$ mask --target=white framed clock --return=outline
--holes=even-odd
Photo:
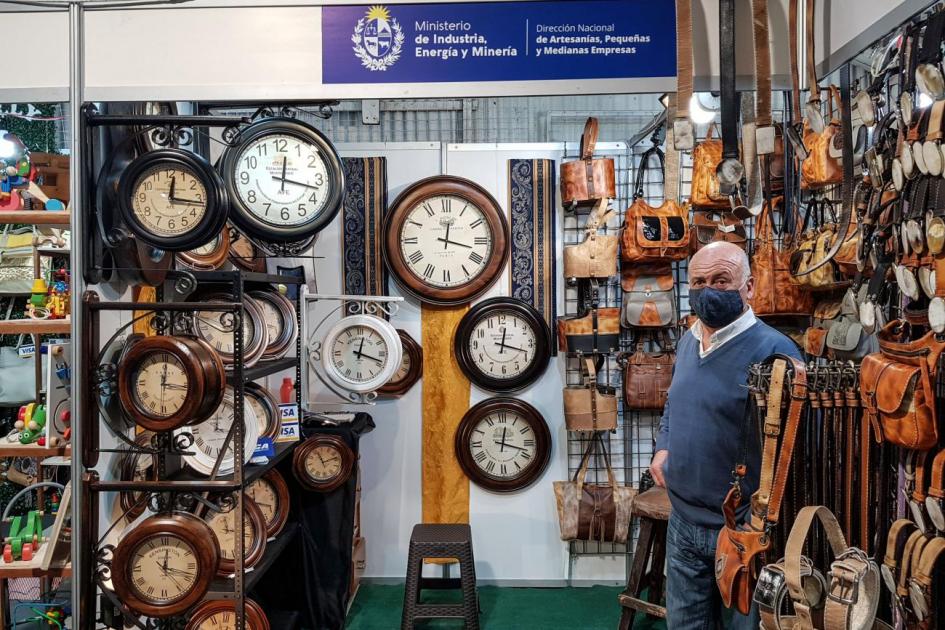
[[[396,372],[401,363],[403,349],[399,334],[389,322],[376,316],[360,314],[343,318],[330,328],[323,341],[321,351],[322,367],[327,377],[341,388],[352,392],[363,393],[375,391],[387,383]]]

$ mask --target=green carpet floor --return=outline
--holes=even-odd
[[[507,588],[484,586],[479,588],[480,604],[480,627],[484,630],[613,630],[617,627],[621,610],[616,600],[621,588],[598,586],[583,588]],[[403,598],[403,586],[373,585],[366,584],[361,586],[349,614],[346,626],[347,630],[395,630],[400,627]],[[434,620],[416,625],[418,629],[456,629],[464,627],[461,621]],[[455,601],[456,592],[424,592],[423,601]],[[651,621],[638,614],[633,628],[665,629],[665,624]]]

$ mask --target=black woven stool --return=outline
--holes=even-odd
[[[411,630],[417,620],[437,618],[458,618],[464,620],[466,630],[479,630],[478,606],[471,530],[468,524],[418,524],[413,528],[409,548],[401,630]],[[459,578],[422,578],[423,560],[428,558],[454,558],[458,560],[461,574]],[[420,595],[422,589],[462,589],[463,603],[451,604],[420,604]]]

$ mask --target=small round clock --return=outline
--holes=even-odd
[[[119,178],[117,196],[119,210],[125,222],[134,234],[145,242],[168,251],[185,251],[202,245],[216,236],[225,224],[228,205],[226,191],[219,176],[206,160],[194,153],[177,149],[162,149],[145,153],[130,163]]]
[[[236,602],[225,600],[204,601],[190,614],[185,630],[236,630]],[[270,625],[264,612],[258,604],[250,599],[244,599],[243,624],[244,630],[270,630]]]
[[[194,440],[194,447],[189,449],[190,453],[182,456],[183,462],[199,474],[209,476],[222,452],[225,441],[235,419],[234,400],[234,390],[227,386],[222,401],[215,411],[203,422],[197,425],[178,429],[178,433],[190,433]],[[259,424],[251,405],[244,405],[243,412],[244,427],[243,436],[244,463],[248,463],[252,456],[259,437]],[[232,441],[222,458],[217,475],[225,476],[234,473],[234,448]]]
[[[200,271],[209,271],[219,269],[227,260],[230,244],[229,229],[223,228],[218,235],[203,245],[194,249],[179,253],[176,258],[181,264],[188,268]]]
[[[123,409],[134,422],[143,428],[154,431],[166,431],[175,429],[185,424],[199,422],[208,416],[222,399],[222,386],[225,378],[222,361],[217,353],[189,338],[168,336],[156,336],[139,339],[122,357],[118,371],[119,396]]]
[[[403,349],[401,361],[396,371],[389,381],[377,390],[379,394],[395,397],[401,396],[411,389],[423,374],[423,352],[419,344],[404,330],[397,329]]]
[[[259,437],[277,439],[281,429],[281,418],[278,401],[269,390],[259,384],[250,382],[245,384],[244,389],[246,406],[251,406],[254,414],[259,424]]]
[[[502,392],[509,392],[518,390],[532,383],[542,375],[546,368],[550,357],[549,333],[543,318],[537,310],[521,300],[500,297],[486,300],[473,307],[461,320],[455,336],[454,351],[460,368],[471,381],[484,389]]]
[[[118,597],[132,609],[149,617],[163,618],[180,614],[192,607],[203,598],[217,572],[220,559],[220,549],[213,530],[202,520],[187,512],[148,517],[120,540],[115,548],[112,560],[112,584]]]
[[[390,323],[376,316],[362,314],[349,316],[341,319],[326,334],[321,351],[322,362],[325,373],[334,383],[349,391],[362,393],[375,391],[386,383],[396,372],[401,362],[402,348],[399,335]]]
[[[547,424],[536,409],[523,401],[511,398],[500,397],[482,401],[470,409],[464,416],[456,432],[454,444],[456,457],[464,473],[477,485],[496,492],[509,492],[525,488],[539,478],[550,461],[551,437]]]
[[[293,455],[293,471],[299,483],[309,490],[327,492],[337,488],[349,478],[354,468],[355,456],[351,448],[338,435],[321,434],[309,438],[297,447]]]
[[[118,464],[118,476],[121,481],[158,481],[158,458],[156,454],[149,454],[138,451],[129,451],[123,454]],[[121,509],[125,512],[126,521],[132,522],[145,512],[147,505],[145,499],[148,493],[133,491],[122,491],[119,496]],[[135,443],[141,447],[149,447],[154,433],[147,431],[141,431],[135,438]]]
[[[282,475],[276,469],[272,469],[263,476],[255,481],[247,487],[246,492],[254,501],[260,509],[266,521],[267,536],[271,538],[278,535],[284,527],[288,519],[290,506],[290,499],[288,487]]]
[[[237,230],[230,228],[228,230],[230,237],[229,260],[236,267],[245,271],[264,273],[267,271],[266,266],[266,257],[252,240]]]
[[[217,311],[203,310],[195,313],[195,326],[197,335],[213,347],[227,366],[234,362],[235,344],[234,332],[235,328],[233,313],[229,311]],[[268,333],[261,308],[251,296],[244,296],[242,324],[243,328],[243,367],[251,367],[261,358],[268,344]],[[225,293],[210,293],[200,296],[200,300],[206,302],[232,302],[232,296]]]
[[[268,333],[268,344],[263,353],[264,358],[270,359],[282,357],[294,346],[298,332],[296,309],[292,301],[280,292],[275,290],[266,290],[262,291],[253,291],[248,294],[254,298],[261,311],[264,323]]]
[[[220,559],[217,575],[223,578],[232,575],[236,569],[236,541],[241,529],[243,542],[243,569],[251,568],[263,557],[267,542],[267,530],[265,518],[256,503],[244,493],[243,498],[243,511],[244,515],[242,525],[237,522],[235,507],[227,511],[209,512],[205,515],[205,520],[218,539],[220,550]]]
[[[438,304],[456,304],[468,302],[487,290],[499,276],[509,254],[508,225],[503,211],[495,200],[484,188],[469,180],[452,176],[436,176],[419,181],[409,187],[396,199],[387,216],[384,244],[385,258],[393,276],[406,291],[427,302]]]
[[[232,203],[231,220],[248,235],[270,242],[298,241],[313,235],[325,227],[338,213],[344,197],[344,178],[342,164],[334,148],[327,138],[313,127],[294,119],[272,118],[249,126],[241,132],[236,145],[226,150],[221,161],[224,181]]]

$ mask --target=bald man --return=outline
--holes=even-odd
[[[749,394],[746,385],[749,367],[777,352],[801,359],[798,349],[791,340],[755,317],[749,305],[754,290],[748,257],[743,250],[730,243],[719,242],[706,245],[689,262],[689,304],[699,320],[678,343],[672,383],[656,441],[656,452],[649,468],[658,486],[666,487],[673,507],[667,534],[667,626],[673,630],[711,630],[722,627],[754,629],[760,627],[756,606],[749,616],[724,611],[714,575],[715,552],[718,535],[724,523],[722,504],[730,485],[732,467],[738,461]],[[742,483],[748,494],[754,493],[759,484],[760,442],[755,423],[750,423],[748,474]],[[744,501],[739,516],[743,522],[748,520],[749,501]]]

